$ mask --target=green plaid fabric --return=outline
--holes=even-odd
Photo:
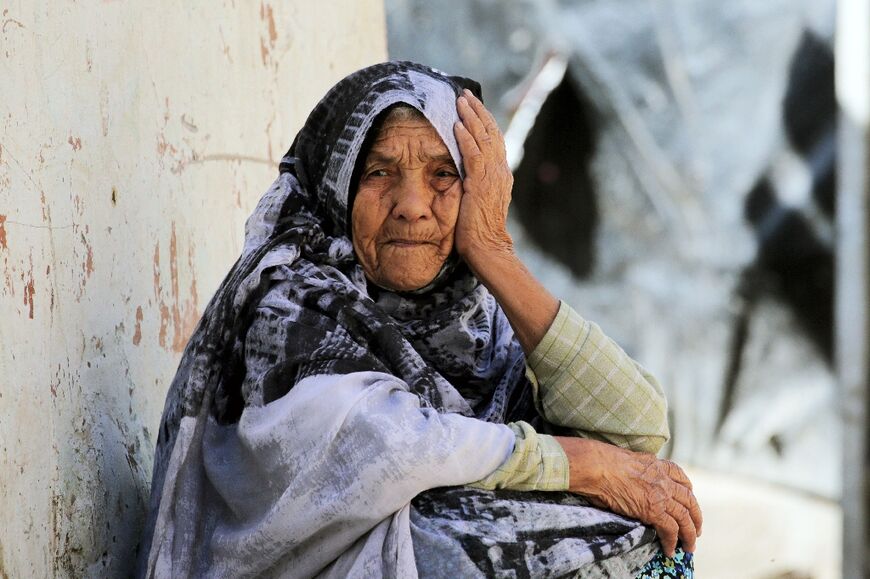
[[[603,441],[635,451],[657,453],[669,437],[666,400],[659,382],[641,366],[633,360],[594,323],[584,319],[565,302],[561,302],[558,314],[542,340],[529,357],[527,374],[533,386],[535,402],[541,415],[550,423],[570,429],[574,435]],[[497,470],[473,486],[489,489],[500,488],[515,490],[566,490],[568,486],[568,460],[560,445],[551,436],[537,432],[525,422],[509,425],[517,435],[513,453]]]
[[[535,398],[540,412],[551,423],[572,429],[576,435],[602,440],[635,451],[657,453],[668,439],[667,405],[663,390],[656,379],[632,359],[595,324],[584,319],[563,301],[556,318],[545,336],[529,358],[528,364],[536,378],[537,385]]]
[[[492,473],[482,480],[470,485],[487,490],[502,489],[521,491],[531,491],[535,490],[548,491],[567,490],[569,481],[568,460],[562,447],[552,436],[537,433],[533,427],[526,422],[520,421],[508,425],[516,435],[514,450],[507,460]]]

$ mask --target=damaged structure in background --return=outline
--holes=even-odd
[[[561,297],[604,329],[662,380],[671,401],[673,438],[670,454],[682,462],[778,482],[832,500],[840,497],[842,437],[833,360],[834,245],[836,110],[833,51],[834,1],[824,0],[752,2],[602,0],[597,2],[453,1],[437,8],[420,0],[387,0],[390,57],[416,60],[481,80],[487,102],[504,126],[516,177],[513,215],[516,241],[530,268]],[[417,43],[414,30],[429,30],[428,43]]]

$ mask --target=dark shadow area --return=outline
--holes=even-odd
[[[777,297],[790,307],[799,323],[830,365],[833,355],[833,306],[834,260],[833,248],[818,238],[805,217],[797,210],[783,207],[776,198],[768,181],[759,182],[747,199],[746,216],[755,229],[759,245],[755,264],[746,271],[746,276],[758,278],[751,283],[744,284],[748,299],[753,300],[753,294],[768,293]]]
[[[775,190],[774,182],[764,176],[747,196],[744,209],[746,218],[755,231],[758,247],[756,261],[747,272],[756,274],[760,279],[749,286],[755,291],[769,292],[780,298],[791,308],[799,322],[830,365],[833,355],[834,252],[827,242],[819,238],[803,209],[785,207],[779,198],[789,193]],[[812,199],[832,227],[835,204],[835,130],[836,108],[833,55],[829,47],[810,33],[805,32],[792,60],[788,86],[783,105],[783,119],[786,133],[793,148],[806,164],[812,177]]]
[[[783,104],[783,119],[785,131],[792,148],[805,164],[811,175],[811,203],[806,207],[791,207],[781,202],[782,198],[791,197],[788,191],[781,190],[769,172],[760,178],[746,197],[743,215],[754,231],[757,242],[756,260],[741,272],[737,293],[741,305],[735,320],[718,427],[722,426],[731,408],[741,370],[744,351],[750,339],[749,323],[761,298],[771,296],[788,306],[798,323],[829,366],[833,366],[834,306],[834,248],[818,235],[811,221],[814,210],[832,228],[836,201],[836,131],[836,109],[833,55],[829,47],[806,31],[790,63],[789,82]]]
[[[835,174],[835,149],[837,105],[835,91],[835,66],[833,53],[829,47],[810,32],[805,32],[790,67],[790,80],[783,104],[783,114],[786,132],[792,145],[809,163],[813,176],[813,198],[818,205],[832,220],[834,215],[836,183]]]
[[[580,92],[567,73],[560,85],[551,92],[543,105],[535,123],[525,142],[523,159],[516,170],[513,203],[519,221],[535,244],[569,268],[576,277],[583,278],[591,275],[595,264],[595,233],[600,219],[590,169],[590,164],[596,145],[596,130],[591,118],[589,102]]]

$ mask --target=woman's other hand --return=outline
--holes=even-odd
[[[455,124],[454,131],[463,159],[465,174],[463,182],[463,192],[455,234],[455,245],[458,252],[473,268],[475,260],[484,258],[493,252],[512,252],[512,241],[507,231],[506,224],[513,183],[513,176],[507,161],[504,138],[493,116],[467,88],[457,100],[457,109],[462,121]]]
[[[661,460],[650,454],[634,452],[597,441],[568,437],[556,437],[567,454],[570,465],[570,491],[588,497],[594,505],[638,520],[655,528],[665,554],[672,558],[679,538],[685,551],[694,552],[696,539],[701,533],[702,515],[688,478],[681,468],[671,461]]]

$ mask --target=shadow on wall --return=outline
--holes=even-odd
[[[548,95],[524,144],[524,155],[516,170],[513,203],[517,210],[518,219],[534,242],[569,268],[575,276],[582,279],[591,275],[595,265],[595,238],[599,220],[598,206],[590,166],[595,150],[597,136],[589,102],[577,88],[570,74],[566,73],[560,84]]]
[[[721,429],[733,401],[744,348],[748,340],[749,321],[759,300],[770,296],[785,304],[829,367],[833,367],[833,305],[835,281],[833,235],[836,199],[836,102],[834,84],[834,60],[832,50],[810,32],[805,32],[791,63],[788,88],[783,104],[783,120],[788,142],[780,156],[760,178],[746,197],[743,214],[755,233],[758,248],[755,261],[743,270],[737,290],[742,304],[734,325],[732,354],[726,378],[722,407],[717,426]],[[770,442],[779,453],[778,443],[775,439]],[[804,179],[794,178],[794,173],[803,173]]]
[[[834,226],[836,175],[835,170],[835,130],[836,104],[834,90],[834,63],[832,51],[810,33],[805,34],[791,64],[789,86],[783,105],[783,119],[789,143],[784,154],[797,160],[797,170],[806,170],[810,180],[804,185],[789,180],[789,167],[782,168],[776,163],[760,178],[746,198],[745,217],[752,226],[758,242],[756,262],[745,272],[746,284],[742,291],[750,303],[759,293],[772,293],[788,305],[829,364],[833,355],[833,292],[834,288],[832,231]]]

